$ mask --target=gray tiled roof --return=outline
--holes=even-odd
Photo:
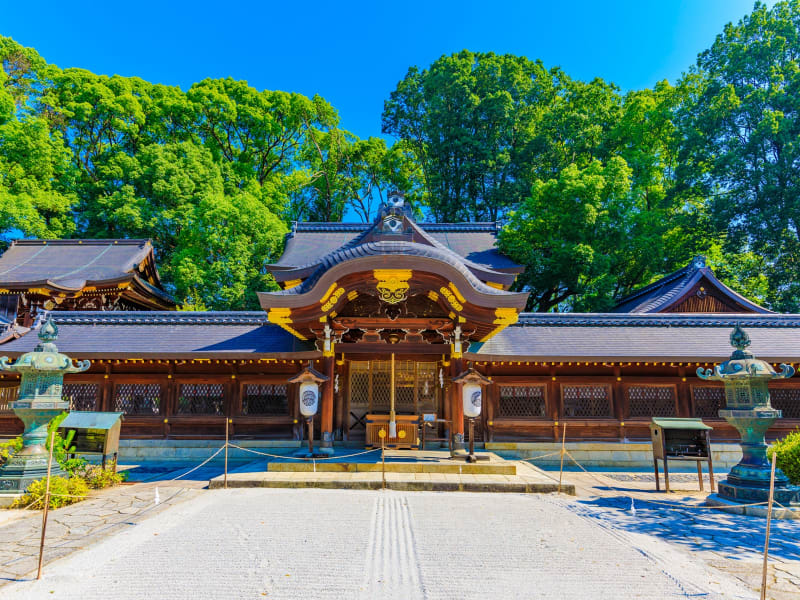
[[[507,296],[509,292],[491,287],[479,280],[468,268],[469,263],[465,263],[447,249],[412,242],[400,241],[378,241],[368,242],[333,252],[323,257],[319,265],[310,277],[305,280],[302,285],[286,290],[270,293],[274,295],[295,295],[305,293],[312,289],[320,277],[333,266],[349,260],[369,256],[378,256],[398,254],[436,259],[451,266],[459,271],[470,283],[477,290],[485,294],[500,296]]]
[[[495,223],[469,223],[435,224],[417,223],[418,226],[436,240],[460,256],[482,266],[497,270],[514,269],[518,267],[511,259],[499,253],[496,247],[497,228]],[[287,237],[285,251],[275,265],[285,267],[297,267],[316,262],[325,255],[335,251],[372,227],[373,223],[298,223],[294,232]]]
[[[771,362],[800,362],[800,315],[755,314],[579,314],[527,313],[522,315],[518,323],[503,330],[485,343],[471,348],[478,358],[506,358],[512,360],[600,361],[604,360],[631,361],[656,360],[661,361],[720,361],[730,356],[732,349],[729,343],[729,335],[734,325],[739,322],[752,339],[751,350],[759,357]]]
[[[719,292],[733,303],[753,312],[769,313],[770,311],[748,300],[718,280],[711,269],[707,267],[703,257],[697,257],[689,265],[637,290],[620,300],[614,308],[612,312],[645,313],[654,313],[664,311],[672,304],[685,295],[700,279],[704,278]]]
[[[183,312],[179,311],[103,312],[54,312],[50,313],[59,328],[59,336],[56,342],[59,350],[75,357],[89,358],[96,357],[176,358],[193,357],[248,358],[313,350],[310,344],[301,341],[282,329],[268,322],[265,312]],[[23,336],[0,345],[0,355],[16,355],[33,350],[38,342],[37,330],[33,329]]]
[[[47,282],[66,289],[75,290],[80,289],[90,282],[114,281],[134,273],[137,265],[147,258],[153,250],[149,240],[16,240],[0,258],[0,285]]]

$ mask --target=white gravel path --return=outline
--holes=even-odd
[[[235,489],[210,491],[170,509],[84,551],[47,566],[43,580],[15,583],[3,588],[3,600],[53,598],[74,600],[181,599],[374,599],[378,598],[429,599],[513,598],[584,599],[753,598],[751,594],[720,573],[686,566],[692,555],[677,552],[652,537],[640,543],[565,508],[566,500],[536,495],[289,489]]]

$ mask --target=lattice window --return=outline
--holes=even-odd
[[[626,387],[625,391],[629,406],[629,417],[669,417],[676,416],[676,390],[674,385],[632,385]]]
[[[777,387],[770,390],[771,404],[774,408],[782,411],[782,417],[792,419],[800,419],[800,387]]]
[[[63,385],[62,398],[69,403],[69,409],[76,411],[96,411],[100,388],[99,384],[93,383],[67,383]]]
[[[242,414],[247,415],[267,415],[282,416],[288,414],[288,405],[287,384],[248,384],[244,386],[242,401]]]
[[[692,386],[692,394],[694,405],[695,416],[702,418],[718,418],[718,411],[725,408],[725,391],[723,387],[709,386]]]
[[[17,399],[19,390],[19,386],[15,386],[13,387],[0,387],[0,411],[4,411],[11,410],[9,404]]]
[[[179,390],[177,414],[185,414],[224,415],[224,384],[203,384],[181,384]]]
[[[162,389],[160,384],[120,384],[116,386],[114,400],[114,409],[128,414],[145,415],[155,415],[159,414]]]
[[[609,386],[601,385],[561,385],[564,408],[564,416],[569,417],[612,417]]]
[[[395,406],[398,413],[432,412],[436,409],[437,368],[435,363],[397,360],[395,364]],[[350,363],[350,406],[352,412],[360,412],[387,413],[390,408],[391,361],[355,361]]]
[[[498,416],[503,417],[546,417],[545,394],[545,385],[536,385],[534,386],[500,386],[498,402]]]

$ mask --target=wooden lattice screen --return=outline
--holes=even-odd
[[[128,384],[124,383],[116,386],[114,397],[114,410],[123,412],[127,414],[142,415],[159,415],[160,409],[162,388],[160,384]]]
[[[96,383],[65,383],[62,390],[62,398],[69,402],[69,409],[77,411],[96,411],[100,392],[100,385]]]
[[[775,387],[770,390],[771,403],[774,408],[783,411],[782,418],[787,419],[800,419],[800,387]]]
[[[676,389],[674,385],[634,385],[626,386],[625,391],[629,409],[629,418],[644,417],[648,418],[657,417],[671,417],[676,416]]]
[[[225,386],[221,383],[200,383],[196,384],[180,384],[177,408],[177,414],[224,415],[224,396]]]
[[[718,418],[718,410],[725,408],[725,392],[723,387],[719,386],[704,386],[696,385],[691,388],[695,417],[706,418]]]
[[[598,417],[612,417],[610,385],[598,385],[582,384],[578,385],[562,384],[561,389],[564,413],[565,417],[587,418]]]
[[[288,405],[287,384],[246,384],[243,389],[242,402],[242,414],[247,415],[258,415],[279,416],[288,415]]]
[[[11,410],[8,403],[15,401],[17,398],[19,390],[19,386],[10,386],[6,387],[0,387],[0,411],[6,411]]]
[[[546,385],[516,385],[512,386],[500,386],[498,401],[498,417],[526,417],[533,418],[546,416],[545,391]]]

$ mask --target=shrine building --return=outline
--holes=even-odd
[[[303,431],[298,404],[298,384],[287,381],[309,364],[324,377],[315,427],[322,447],[375,443],[375,424],[385,423],[392,408],[410,433],[405,443],[413,442],[418,421],[436,418],[436,434],[461,440],[466,427],[457,377],[470,367],[491,381],[484,391],[484,409],[475,426],[479,442],[557,441],[566,422],[567,440],[648,440],[651,417],[700,417],[713,426],[716,440],[739,439],[716,411],[726,406],[722,385],[698,379],[695,371],[723,361],[730,353],[728,335],[737,322],[750,334],[754,354],[771,363],[800,363],[800,315],[771,313],[722,284],[701,258],[625,298],[609,313],[524,313],[528,294],[510,290],[522,268],[496,249],[496,223],[418,224],[400,194],[393,194],[372,224],[298,223],[288,237],[279,262],[266,266],[283,289],[259,294],[261,311],[180,312],[160,283],[151,245],[147,240],[16,240],[0,259],[0,333],[0,356],[16,357],[34,348],[44,315],[50,315],[59,329],[58,348],[73,358],[92,360],[90,371],[67,376],[62,393],[74,410],[124,411],[123,438],[215,438],[223,435],[227,416],[235,438],[301,440]],[[774,438],[800,426],[800,379],[775,382],[771,401],[784,415],[769,432]],[[6,405],[15,398],[19,380],[5,374],[0,381],[0,435],[18,434],[23,427]]]

